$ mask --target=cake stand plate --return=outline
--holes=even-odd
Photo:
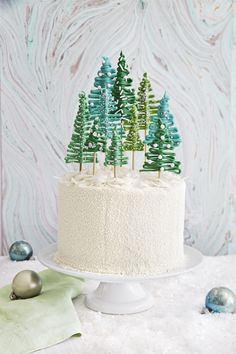
[[[141,275],[133,276],[125,276],[113,274],[101,274],[82,271],[63,266],[55,262],[55,255],[57,248],[57,244],[52,244],[38,254],[38,260],[47,267],[61,273],[76,277],[88,279],[99,280],[100,283],[96,290],[85,297],[85,303],[87,307],[93,310],[109,314],[129,314],[141,312],[147,310],[153,306],[153,299],[151,295],[146,292],[139,282],[147,280],[157,279],[163,277],[174,276],[191,270],[195,267],[200,264],[203,259],[202,254],[197,250],[188,246],[184,246],[184,261],[180,267],[174,270],[152,276],[145,276]]]

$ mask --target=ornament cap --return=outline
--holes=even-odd
[[[14,292],[12,291],[9,296],[10,300],[17,300],[18,298]]]

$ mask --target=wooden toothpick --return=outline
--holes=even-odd
[[[95,175],[96,165],[96,152],[94,152],[93,157],[93,177]]]
[[[135,168],[135,152],[133,149],[132,154],[132,170],[136,169]]]

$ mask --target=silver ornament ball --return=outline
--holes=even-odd
[[[12,282],[12,292],[10,296],[11,300],[18,299],[25,299],[34,297],[40,294],[40,293],[42,289],[42,281],[40,276],[35,271],[29,270],[25,270],[18,273],[17,273]]]
[[[23,240],[18,240],[20,241],[16,241],[10,246],[9,251],[9,256],[11,260],[16,261],[21,261],[28,260],[32,257],[33,253],[33,250],[31,245],[27,242]]]
[[[233,313],[236,309],[236,296],[233,291],[228,288],[224,287],[216,287],[212,289],[208,292],[208,293],[205,300],[205,305],[208,310],[212,312],[223,313]]]

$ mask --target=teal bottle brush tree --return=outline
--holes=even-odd
[[[90,91],[89,96],[89,108],[91,125],[92,125],[93,119],[98,118],[100,114],[101,102],[102,90],[106,89],[110,94],[111,97],[113,87],[114,85],[116,75],[116,71],[112,66],[108,57],[103,57],[103,61],[99,71],[98,71],[97,75],[94,80],[94,88]]]
[[[124,150],[128,151],[132,151],[132,170],[136,169],[135,168],[135,151],[143,151],[144,147],[144,145],[139,135],[139,131],[138,114],[137,110],[136,105],[133,105],[131,109],[131,113],[130,128],[126,139],[124,143]]]
[[[161,171],[169,171],[178,174],[181,172],[180,166],[180,162],[176,160],[176,156],[174,150],[174,144],[167,127],[159,117],[156,123],[156,128],[152,140],[149,144],[149,150],[146,154],[147,159],[144,163],[142,171],[158,171],[158,176],[160,179]]]
[[[116,74],[115,68],[113,69],[109,59],[107,57],[103,57],[103,62],[101,67],[94,81],[94,88],[90,91],[89,98],[90,125],[92,126],[94,119],[98,119],[96,124],[102,131],[105,137],[103,141],[103,146],[102,151],[105,152],[107,147],[107,140],[111,138],[112,134],[112,130],[115,125],[119,126],[120,131],[121,135],[124,133],[120,124],[121,117],[117,110],[117,104],[112,94],[112,90],[114,85]]]
[[[104,166],[112,165],[114,169],[114,178],[118,177],[117,176],[117,166],[122,166],[128,163],[128,158],[124,155],[124,151],[121,137],[118,131],[116,125],[113,129],[111,144],[109,148],[107,149],[105,157],[105,161]]]
[[[120,133],[121,137],[125,136],[124,130],[122,127],[121,122],[121,118],[120,114],[115,112],[117,105],[110,91],[106,89],[102,89],[101,93],[100,104],[100,108],[99,106],[100,113],[99,117],[101,127],[107,140],[112,138],[112,133],[115,126],[117,127],[117,132]],[[106,146],[105,145],[103,150],[105,153],[106,147]]]
[[[146,137],[145,142],[146,144],[150,144],[152,142],[155,132],[157,128],[156,121],[160,118],[165,125],[168,131],[174,147],[178,147],[181,142],[181,138],[178,132],[178,130],[176,126],[175,127],[174,119],[173,115],[170,113],[169,108],[169,98],[166,93],[165,93],[160,101],[157,112],[157,116],[154,115],[151,119],[151,122],[149,126],[149,132],[147,136]]]
[[[71,140],[68,146],[66,155],[65,160],[66,163],[79,163],[79,169],[81,173],[83,163],[90,163],[93,161],[93,157],[91,153],[84,150],[86,140],[88,135],[89,129],[88,123],[89,121],[89,113],[86,95],[84,92],[81,92],[79,96],[79,107],[74,123],[74,130],[72,134]]]
[[[119,113],[124,124],[124,128],[129,128],[129,126],[131,115],[130,111],[131,107],[135,102],[135,93],[132,87],[132,80],[129,76],[129,71],[124,54],[121,51],[118,61],[116,77],[114,85],[112,91],[114,98],[117,103],[117,108],[115,112]]]
[[[141,81],[138,88],[137,98],[138,118],[139,125],[139,129],[144,131],[144,139],[146,139],[148,128],[151,122],[154,117],[157,117],[157,109],[159,101],[155,98],[151,84],[150,80],[148,78],[147,73],[144,73]],[[146,154],[146,143],[144,146],[144,151]]]

